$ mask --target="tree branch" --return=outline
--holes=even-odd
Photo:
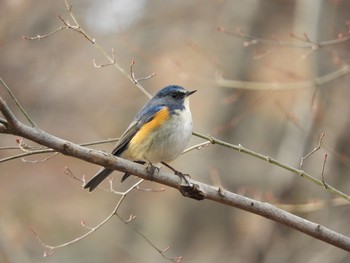
[[[0,76],[0,82],[2,85],[6,90],[14,101],[23,114],[31,124],[33,127],[37,127],[37,126],[31,119],[27,113],[21,105],[15,96],[7,85]],[[4,117],[7,119],[5,115]],[[14,118],[9,118],[12,119]]]
[[[20,136],[53,149],[65,155],[77,158],[89,162],[124,172],[127,172],[147,180],[155,181],[164,185],[181,190],[184,195],[192,197],[188,192],[183,192],[184,186],[180,178],[171,174],[165,173],[161,171],[155,175],[149,173],[145,167],[136,163],[126,160],[95,150],[80,146],[66,140],[53,136],[38,128],[28,126],[18,121],[7,106],[4,100],[0,96],[0,110],[10,125],[4,132],[10,134]],[[280,223],[342,249],[350,252],[350,238],[327,228],[277,208],[267,203],[260,202],[246,197],[235,194],[227,190],[209,185],[188,178],[190,186],[186,185],[185,187],[191,187],[196,190],[195,194],[199,193],[202,198],[210,200],[244,210],[264,217]]]
[[[316,49],[328,46],[336,45],[341,44],[350,41],[350,36],[340,36],[339,38],[317,42],[311,41],[309,37],[305,33],[303,38],[299,37],[292,33],[291,36],[297,39],[303,43],[290,42],[273,39],[267,39],[254,36],[244,33],[240,28],[236,28],[236,31],[229,31],[222,27],[218,27],[217,30],[231,36],[242,38],[245,42],[244,43],[245,46],[260,44],[274,45],[275,46],[282,47],[299,48],[316,50]]]
[[[339,69],[335,71],[325,75],[309,80],[305,81],[285,82],[264,82],[242,81],[222,78],[221,72],[216,75],[216,81],[219,86],[229,88],[236,88],[252,90],[285,90],[292,89],[311,88],[317,86],[319,86],[337,79],[346,75],[350,73],[350,65],[344,65]]]
[[[16,118],[10,110],[5,101],[0,97],[0,110],[5,118],[5,120],[1,119],[1,123],[3,124],[4,131],[3,129],[2,133],[10,133],[10,129],[11,130],[18,126],[18,122]]]
[[[197,133],[194,132],[195,135],[203,139],[210,140],[211,144],[216,144],[239,151],[267,162],[275,165],[283,169],[291,172],[301,177],[303,177],[312,182],[320,186],[325,187],[326,190],[350,202],[350,196],[344,193],[328,184],[326,184],[320,180],[319,180],[311,175],[300,169],[295,168],[270,157],[253,151],[246,148],[241,145],[234,145],[215,138]]]

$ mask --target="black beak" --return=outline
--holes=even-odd
[[[195,90],[191,91],[187,91],[186,93],[186,97],[187,97],[191,95],[197,91],[198,90]]]

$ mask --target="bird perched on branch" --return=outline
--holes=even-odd
[[[183,151],[186,147],[192,134],[192,119],[189,104],[189,96],[197,90],[189,91],[180,86],[171,85],[163,88],[147,103],[143,107],[137,114],[129,126],[123,134],[112,152],[113,155],[143,164],[148,163],[151,168],[156,167],[152,164],[162,163],[171,169],[178,175],[184,176],[166,163],[177,158]],[[103,168],[83,187],[91,192],[108,176],[115,170],[108,168]],[[122,182],[132,174],[125,173],[121,180]]]

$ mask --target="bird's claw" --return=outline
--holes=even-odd
[[[156,166],[149,162],[149,163],[146,168],[147,173],[151,176],[152,176],[156,173],[159,173],[160,169],[160,168]]]

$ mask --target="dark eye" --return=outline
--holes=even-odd
[[[179,93],[175,92],[174,91],[171,95],[172,98],[176,99],[180,97]]]

